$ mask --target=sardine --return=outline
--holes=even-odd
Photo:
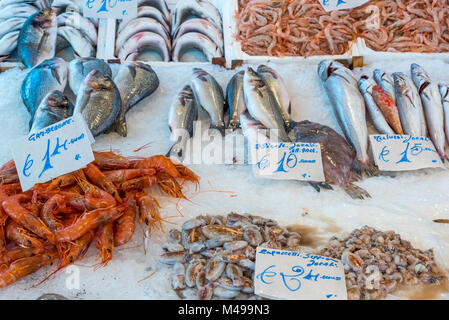
[[[215,44],[210,38],[200,33],[196,32],[191,32],[183,35],[176,39],[177,40],[173,43],[172,58],[174,62],[179,62],[185,52],[193,49],[201,51],[210,63],[214,57],[222,57],[223,53],[222,49]]]
[[[403,131],[400,120],[399,113],[398,109],[391,96],[380,86],[377,85],[372,88],[372,95],[375,102],[383,114],[390,127],[393,128],[396,133],[402,135],[404,134]]]
[[[54,58],[45,61],[31,70],[27,75],[21,85],[21,97],[31,116],[30,125],[31,128],[36,110],[44,98],[51,92],[56,90],[62,92],[64,91],[67,81],[67,75],[68,71],[66,62],[61,58]]]
[[[283,141],[289,141],[285,128],[284,120],[280,111],[280,107],[277,103],[271,91],[271,90],[259,74],[250,67],[245,71],[243,88],[245,104],[251,116],[262,123],[268,130],[277,130],[279,138]]]
[[[17,47],[17,40],[19,36],[20,31],[13,31],[9,33],[8,33],[1,38],[0,41],[0,61],[10,55]]]
[[[169,23],[160,11],[153,7],[149,6],[142,6],[137,8],[137,17],[133,19],[125,19],[120,22],[117,29],[117,32],[120,33],[129,23],[135,19],[145,17],[152,18],[162,24],[167,31],[170,31],[170,28]]]
[[[226,92],[228,108],[229,108],[229,122],[226,127],[233,130],[240,127],[240,117],[242,113],[246,110],[244,99],[243,87],[244,71],[238,72],[232,77],[227,86]]]
[[[66,26],[57,28],[57,33],[58,37],[60,37],[65,40],[67,46],[62,46],[64,47],[71,46],[76,55],[83,58],[88,57],[94,57],[96,53],[95,49],[93,44],[88,37],[84,36],[84,34],[79,30],[72,27]],[[61,46],[61,42],[58,42],[58,48],[60,44]]]
[[[223,49],[223,38],[222,31],[218,28],[211,22],[205,19],[195,18],[186,21],[179,26],[174,32],[173,36],[174,42],[183,35],[187,33],[193,32],[200,33],[206,36],[216,44],[219,48]]]
[[[155,33],[146,31],[144,32],[140,32],[135,34],[128,39],[119,50],[117,56],[121,61],[131,61],[136,60],[138,55],[143,51],[148,50],[153,50],[158,53],[161,57],[163,61],[168,62],[170,59],[170,53],[166,43],[166,39]]]
[[[183,22],[192,17],[196,17],[206,19],[208,19],[212,22],[221,30],[222,28],[222,20],[219,12],[215,6],[206,0],[184,0],[182,1],[178,1],[172,13],[172,31],[175,31]]]
[[[154,93],[159,86],[159,80],[157,75],[151,67],[150,65],[138,62],[126,62],[121,65],[114,79],[121,96],[122,106],[118,117],[114,127],[115,131],[126,138],[127,132],[125,114],[140,101]]]
[[[374,126],[380,134],[394,134],[394,132],[385,119],[383,114],[377,105],[372,95],[372,90],[375,85],[375,82],[367,76],[365,75],[359,79],[358,84],[360,90],[363,96],[368,110]]]
[[[425,114],[425,116],[430,137],[442,161],[447,160],[447,156],[445,152],[445,145],[446,139],[445,139],[444,116],[443,106],[440,92],[437,83],[433,82],[427,72],[420,66],[415,63],[411,65],[411,72],[413,81],[417,88],[421,99]]]
[[[2,38],[9,33],[16,31],[20,31],[23,25],[26,20],[26,18],[21,18],[14,17],[8,19],[1,22],[0,23],[0,38]]]
[[[32,15],[26,20],[21,29],[17,42],[18,50],[18,54],[22,62],[27,68],[36,66],[45,60],[53,58],[55,55],[57,32],[57,24],[55,11],[51,9],[45,9]]]
[[[318,67],[318,74],[322,82],[341,128],[345,135],[348,141],[355,151],[359,162],[361,171],[370,176],[375,174],[376,171],[370,160],[368,153],[368,131],[366,121],[366,113],[364,100],[358,89],[357,80],[351,71],[340,63],[330,60],[323,60]]]
[[[193,134],[193,127],[194,121],[196,121],[198,117],[198,110],[192,89],[189,85],[186,85],[175,98],[172,103],[169,110],[169,117],[168,121],[169,127],[171,133],[170,140],[173,144],[167,156],[172,153],[182,159],[184,156],[184,150],[186,142]],[[179,130],[184,130],[181,132],[187,136],[179,136]]]
[[[19,18],[17,17],[23,18],[27,18],[31,16],[38,12],[37,8],[30,4],[24,3],[12,3],[10,4],[5,6],[0,9],[0,20],[12,18],[12,17]]]
[[[408,76],[403,73],[393,73],[395,88],[395,95],[403,130],[405,134],[415,136],[426,136],[427,134],[426,120],[425,118],[421,100],[418,91],[413,82]]]
[[[280,75],[273,69],[265,65],[259,65],[257,72],[265,82],[270,89],[276,102],[279,107],[280,105],[280,111],[285,123],[286,127],[289,127],[291,119],[291,103],[289,95],[285,83]]]
[[[440,94],[441,94],[443,107],[444,112],[445,130],[447,142],[449,143],[449,85],[445,84],[439,84]]]
[[[102,75],[100,71],[94,70],[87,76],[79,90],[75,105],[74,114],[81,113],[93,135],[96,136],[108,129],[115,121],[121,109],[121,100],[119,91],[110,77]]]
[[[58,91],[52,91],[45,97],[37,109],[35,113],[34,120],[30,132],[35,132],[53,124],[60,121],[72,116],[74,107],[72,103],[64,96],[62,92]]]
[[[211,121],[211,128],[218,129],[223,134],[225,129],[224,116],[224,105],[225,103],[222,89],[214,77],[202,69],[198,68],[194,68],[191,80],[191,87],[198,105],[209,114]]]
[[[138,7],[147,6],[153,7],[162,13],[168,22],[170,22],[170,12],[168,8],[167,4],[165,0],[138,0],[137,5]]]
[[[168,49],[171,50],[171,45],[170,36],[167,30],[159,22],[152,18],[142,17],[144,18],[139,18],[135,19],[128,23],[126,27],[120,32],[118,34],[116,41],[116,52],[118,53],[119,50],[128,39],[132,36],[137,33],[146,31],[153,32],[158,34],[165,39],[166,43]]]
[[[377,69],[373,71],[373,77],[376,83],[385,91],[391,96],[394,102],[396,104],[395,97],[394,80],[393,75],[389,73],[387,73],[379,69]]]
[[[100,71],[102,75],[112,77],[112,72],[109,66],[104,60],[91,57],[83,58],[73,59],[69,64],[69,85],[73,93],[77,95],[80,87],[84,80],[91,71],[96,70]]]
[[[57,22],[59,27],[65,26],[72,27],[80,31],[84,35],[88,37],[92,44],[96,45],[98,37],[97,30],[96,26],[88,19],[83,16],[79,13],[75,11],[66,12],[57,16]]]

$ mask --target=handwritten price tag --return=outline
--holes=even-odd
[[[302,143],[298,142],[286,143],[281,143],[266,142],[264,143],[257,143],[251,144],[251,154],[255,175],[264,178],[274,179],[293,180],[321,182],[325,180],[323,169],[321,154],[320,144],[314,143]]]
[[[341,261],[327,257],[320,256],[302,252],[297,252],[281,250],[269,249],[258,247],[256,256],[255,277],[254,281],[255,289],[255,294],[268,298],[277,299],[300,300],[347,300],[347,295],[344,268]]]
[[[368,2],[370,0],[319,0],[320,3],[326,11],[341,10],[346,9],[350,9],[361,6],[362,5]]]
[[[137,16],[137,0],[86,0],[84,3],[83,14],[85,17],[100,18],[125,19],[129,19],[133,18]]]
[[[399,171],[416,170],[424,168],[439,168],[443,167],[441,160],[431,140],[426,137],[418,137],[406,135],[371,135],[370,139],[376,164],[381,171]]]
[[[30,133],[27,137],[18,139],[13,141],[12,148],[13,158],[15,162],[23,191],[28,190],[37,183],[42,183],[64,174],[77,170],[84,167],[94,160],[91,144],[91,135],[84,120],[80,114],[77,114],[72,117],[68,118],[34,133]]]

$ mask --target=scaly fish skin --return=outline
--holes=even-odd
[[[72,116],[74,107],[63,93],[59,91],[52,91],[45,97],[37,109],[35,114],[34,121],[31,128],[30,132],[35,132],[53,124],[60,121]]]
[[[172,32],[176,31],[177,28],[185,21],[192,16],[200,18],[208,19],[215,24],[215,26],[221,30],[222,28],[222,20],[219,12],[216,7],[206,0],[184,0],[178,2],[173,11],[172,16]]]
[[[81,58],[73,59],[69,64],[69,85],[73,93],[77,95],[80,87],[84,80],[91,71],[96,70],[100,71],[103,75],[107,76],[112,77],[112,72],[108,64],[104,60],[91,57]]]

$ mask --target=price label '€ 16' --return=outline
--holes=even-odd
[[[85,0],[84,4],[83,13],[84,17],[97,18],[125,19],[130,19],[137,16],[137,0]]]
[[[79,114],[61,121],[36,132],[30,133],[28,136],[14,140],[11,146],[14,159],[22,188],[23,191],[30,189],[37,183],[42,183],[64,174],[86,167],[86,165],[94,160],[91,144],[93,142],[93,138],[84,120],[80,114]]]

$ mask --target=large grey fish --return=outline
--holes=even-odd
[[[109,128],[115,121],[121,109],[121,100],[119,91],[110,77],[102,75],[100,71],[93,70],[85,79],[79,91],[75,105],[74,114],[79,113],[82,115],[91,131],[92,135],[96,136],[102,133]]]
[[[170,31],[169,21],[166,18],[160,11],[153,7],[149,6],[140,6],[142,7],[138,7],[137,12],[137,17],[136,17],[132,19],[124,19],[119,23],[117,31],[119,33],[133,20],[138,18],[145,17],[152,18],[162,24],[167,31]]]
[[[170,13],[169,9],[165,0],[138,0],[137,6],[140,7],[144,6],[148,6],[153,7],[160,11],[164,16],[169,23],[170,21]]]
[[[385,72],[379,69],[375,69],[373,72],[373,77],[376,83],[393,98],[394,103],[395,101],[394,79],[392,74]]]
[[[393,73],[395,90],[396,103],[398,107],[402,127],[405,134],[415,136],[427,136],[427,130],[426,121],[419,93],[412,80],[408,76],[403,73],[397,72],[398,73]]]
[[[126,62],[121,65],[114,79],[121,96],[122,103],[120,111],[113,129],[122,136],[126,137],[127,133],[125,114],[128,111],[140,101],[154,93],[157,89],[159,85],[159,80],[157,75],[151,67],[152,66],[139,62]]]
[[[1,38],[7,34],[14,31],[19,31],[23,25],[26,20],[26,18],[21,18],[13,17],[15,18],[10,18],[6,20],[0,22],[0,38]]]
[[[232,77],[227,86],[226,92],[228,108],[229,108],[229,122],[226,127],[233,130],[240,127],[240,116],[246,109],[244,98],[243,87],[244,71],[238,72]]]
[[[289,95],[285,83],[280,75],[273,69],[265,65],[259,65],[257,72],[265,82],[271,90],[274,98],[280,108],[280,111],[284,120],[286,127],[288,127],[290,123],[291,119],[291,103]]]
[[[223,134],[225,129],[224,116],[224,109],[225,101],[222,89],[214,77],[202,69],[194,67],[191,82],[191,87],[198,105],[209,114],[211,121],[211,128],[218,129]]]
[[[372,90],[375,85],[374,81],[364,74],[359,80],[358,83],[359,88],[363,96],[368,110],[374,126],[380,134],[392,134],[390,135],[396,134],[387,122],[383,114],[377,105],[372,95]]]
[[[73,93],[77,95],[80,87],[87,76],[91,71],[96,70],[100,71],[102,75],[112,77],[112,72],[110,67],[104,60],[91,57],[83,58],[73,59],[69,64],[69,85]]]
[[[444,114],[441,96],[437,83],[433,82],[427,72],[422,67],[414,63],[411,66],[411,72],[413,81],[418,89],[425,112],[425,116],[430,137],[442,160],[448,159],[445,153],[445,143]]]
[[[17,45],[17,41],[20,31],[13,31],[9,33],[8,33],[1,38],[0,39],[0,61],[1,61],[6,58],[16,49]]]
[[[97,40],[98,36],[96,26],[88,19],[83,16],[79,13],[75,11],[64,12],[64,13],[57,16],[57,22],[59,27],[65,26],[72,27],[79,30],[84,35],[88,37],[92,44],[97,44]]]
[[[137,59],[138,55],[142,52],[146,50],[152,50],[158,53],[161,57],[163,61],[168,62],[170,59],[170,52],[167,46],[167,39],[163,37],[156,33],[147,31],[143,31],[135,34],[128,39],[124,42],[123,46],[118,49],[117,57],[122,61],[133,61]]]
[[[87,57],[91,57],[95,56],[96,52],[94,45],[86,35],[78,29],[68,26],[61,26],[63,27],[58,27],[57,32],[58,37],[62,38],[65,41],[58,41],[58,48],[61,48],[71,46],[76,56],[84,58]]]
[[[27,18],[36,13],[38,10],[37,8],[30,4],[24,3],[12,3],[10,4],[5,6],[0,9],[0,19],[6,19],[10,18],[15,17]]]
[[[186,21],[179,26],[174,32],[173,38],[175,42],[178,38],[187,33],[194,32],[200,33],[206,36],[214,42],[219,48],[223,48],[223,38],[222,31],[218,28],[213,23],[208,20],[199,18],[194,18]]]
[[[365,190],[352,183],[360,179],[354,169],[358,167],[356,156],[354,152],[343,137],[331,128],[320,124],[307,121],[303,121],[298,123],[294,123],[292,130],[290,134],[294,139],[291,140],[309,143],[320,143],[323,164],[323,168],[327,184],[337,185],[341,187],[354,199],[363,199],[371,196]],[[325,184],[316,184],[315,186],[319,192],[319,187],[329,187]]]
[[[208,19],[212,22],[222,31],[222,20],[219,12],[215,6],[206,0],[185,0],[181,1],[178,1],[173,11],[172,16],[172,33],[185,21],[190,18],[195,17],[201,18]]]
[[[27,68],[36,66],[45,60],[53,58],[55,54],[57,33],[57,24],[55,11],[47,8],[32,15],[26,20],[19,34],[18,41],[18,54],[22,62]]]
[[[223,55],[222,49],[215,44],[216,43],[206,36],[201,33],[195,32],[189,32],[177,38],[173,44],[172,57],[173,61],[179,62],[184,53],[188,51],[193,49],[201,51],[210,63],[214,57],[222,57]]]
[[[289,141],[289,139],[285,128],[285,124],[280,109],[281,109],[274,97],[270,88],[265,82],[259,74],[250,67],[249,66],[244,75],[243,86],[245,104],[251,116],[262,123],[267,129],[273,130],[278,130],[278,137],[283,141]]]
[[[66,86],[67,80],[67,75],[68,71],[66,62],[61,58],[54,58],[45,61],[31,70],[27,75],[21,85],[21,97],[31,116],[30,124],[30,128],[33,122],[35,112],[42,101],[47,94],[55,90],[63,92]]]
[[[440,93],[442,98],[443,108],[444,112],[445,130],[447,142],[449,143],[449,85],[447,84],[439,84]]]
[[[366,121],[366,113],[364,100],[358,88],[357,80],[352,72],[340,63],[330,60],[323,60],[318,67],[318,74],[322,82],[330,102],[333,107],[336,117],[347,140],[355,151],[359,162],[361,171],[368,175],[372,175],[376,173],[375,167],[371,163],[368,153],[368,131]]]
[[[74,107],[68,99],[64,96],[62,92],[58,91],[52,91],[45,97],[37,109],[35,115],[33,123],[31,127],[30,132],[35,132],[60,121],[72,116]]]
[[[176,155],[178,158],[183,159],[186,142],[193,134],[193,126],[198,117],[198,109],[192,89],[190,85],[186,85],[178,94],[174,99],[170,107],[169,112],[168,122],[171,135],[169,140],[173,143],[166,157],[168,157],[172,154]]]

